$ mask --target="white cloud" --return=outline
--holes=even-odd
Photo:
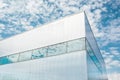
[[[91,0],[90,0],[87,5],[83,6],[82,9],[83,10],[85,10],[87,14],[88,19],[90,23],[92,29],[95,36],[96,37],[103,37],[104,35],[105,34],[101,31],[100,31],[98,27],[99,27],[100,21],[102,17],[101,16],[102,14],[101,13],[102,11],[106,11],[106,7],[103,6],[105,2],[106,4],[108,1],[107,0],[105,1],[97,0],[99,1]],[[92,10],[94,11],[91,11]]]
[[[23,28],[26,30],[30,30],[34,28],[33,26],[24,26]]]
[[[120,48],[113,47],[115,48],[110,48],[111,52],[111,54],[116,55],[114,56],[119,56],[120,54],[118,50]]]
[[[6,6],[5,2],[4,4],[2,0],[0,0],[0,9],[4,8]]]
[[[120,67],[120,62],[118,58],[119,58],[120,53],[117,51],[117,49],[120,49],[118,47],[111,47],[111,48],[109,48],[109,51],[102,50],[101,52],[102,52],[104,59],[105,59],[106,67],[108,72],[112,71],[112,72],[117,72],[116,69]],[[116,52],[118,52],[117,54]],[[110,71],[109,71],[110,70]],[[114,70],[114,71],[113,71]],[[119,71],[119,70],[118,71]]]
[[[0,29],[3,29],[1,30],[5,29],[5,25],[1,24],[0,25]]]
[[[29,0],[26,6],[25,5],[26,9],[30,12],[28,13],[34,14],[38,13],[38,15],[41,11],[42,13],[44,9],[40,7],[43,7],[40,5],[43,5],[43,1],[41,0],[42,1],[38,0],[31,0],[30,2]],[[40,12],[39,13],[39,11],[40,11]]]
[[[120,61],[118,60],[114,60],[110,63],[109,64],[109,65],[114,66],[120,67]]]
[[[108,80],[120,80],[120,73],[110,73],[112,74],[108,74]]]
[[[101,46],[106,46],[110,43],[115,43],[115,42],[120,40],[120,27],[119,29],[120,26],[110,25],[112,26],[106,27],[104,28],[103,26],[102,30],[103,36],[101,36],[100,43]]]

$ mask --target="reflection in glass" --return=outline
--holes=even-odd
[[[11,62],[17,62],[18,60],[19,54],[15,54],[13,55],[9,55],[8,58]]]
[[[63,54],[71,52],[78,51],[85,49],[85,38],[79,38],[81,39],[70,40],[72,41],[68,41],[61,43],[57,43],[59,44],[52,45],[45,47],[37,49],[36,49],[29,51],[24,52],[17,54],[13,54],[8,56],[2,57],[0,59],[0,64],[5,64],[12,63],[20,61],[24,61],[33,59],[37,59],[45,57],[50,56],[56,55]],[[92,55],[94,56],[93,52],[89,46],[89,44],[86,45],[88,45],[87,49],[90,55],[92,56]],[[94,60],[94,57],[93,58]],[[95,58],[96,60],[96,57]]]
[[[26,52],[20,53],[19,60],[20,61],[30,60],[31,58],[32,51],[28,51]]]
[[[102,80],[104,79],[100,79],[101,73],[93,61],[89,55],[87,55],[87,59],[88,71],[88,80]],[[89,54],[89,53],[88,52],[88,54]]]
[[[0,65],[12,63],[8,58],[7,56],[3,57],[0,57]]]
[[[85,49],[85,39],[83,37],[82,39],[78,39],[71,41],[68,42],[68,44],[67,51],[70,52],[81,50]]]
[[[56,55],[59,54],[66,53],[66,43],[62,43],[54,45],[48,47],[48,56]]]
[[[90,57],[96,65],[99,70],[101,70],[101,66],[102,67],[99,61],[93,51],[91,47],[90,46],[90,45],[86,39],[86,45],[88,53],[90,56]]]
[[[32,58],[33,59],[42,58],[46,56],[47,52],[47,48],[42,48],[34,50],[33,49]]]

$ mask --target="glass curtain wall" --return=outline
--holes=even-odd
[[[0,57],[0,80],[49,80],[47,79],[52,80],[86,80],[87,76],[84,74],[87,74],[85,70],[87,70],[85,66],[86,66],[86,59],[85,42],[85,38],[79,38],[81,39],[77,39],[68,41],[65,42],[52,45],[40,48],[27,51],[19,53],[6,56],[2,57]]]
[[[45,47],[35,49],[23,52],[17,53],[14,54],[1,57],[0,58],[0,65],[10,64],[13,63],[26,61],[36,59],[47,57],[58,55],[65,54],[71,52],[83,50],[85,49],[85,38],[80,38],[78,39],[72,40],[56,44],[47,46]]]
[[[86,34],[86,38],[89,43],[91,49],[89,53],[91,52],[94,53],[94,57],[91,58],[93,62],[95,62],[95,63],[100,71],[102,71],[102,79],[104,74],[104,79],[101,80],[108,80],[107,77],[106,69],[104,60],[98,46],[95,38],[91,28],[88,20],[86,14],[85,17],[85,28],[86,32],[85,30]],[[96,62],[94,61],[98,61]],[[87,47],[88,47],[88,46],[87,45]],[[94,59],[94,60],[93,61],[93,59]]]
[[[103,74],[102,65],[99,61],[91,47],[88,41],[87,40],[86,38],[86,46],[87,58],[87,62],[88,76],[88,80],[104,80],[102,74]]]

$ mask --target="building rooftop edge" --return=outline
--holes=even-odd
[[[39,25],[33,28],[34,29],[27,30],[21,33],[16,34],[12,36],[5,38],[0,40],[0,42],[6,40],[10,38],[12,38],[19,35],[26,33],[35,29],[39,28],[43,26],[48,25],[54,22],[57,22],[65,18],[76,15],[77,14],[83,13],[86,14],[85,11],[81,11],[79,12],[65,16],[66,17],[62,17],[58,19],[50,21],[51,22],[46,22],[45,24]]]

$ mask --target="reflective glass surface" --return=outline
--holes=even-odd
[[[91,46],[91,47],[96,55],[96,56],[98,59],[100,63],[104,65],[103,67],[105,68],[105,63],[103,58],[99,49],[95,38],[91,28],[88,20],[86,16],[85,17],[85,25],[86,29],[85,27],[86,31],[86,37],[88,41]]]
[[[102,65],[104,65],[100,63],[98,59],[98,57],[96,57],[96,55],[90,45],[88,41],[87,40],[86,38],[86,45],[87,53],[87,57],[88,71],[88,80],[106,80],[104,79],[103,78],[103,74],[102,71],[103,73]]]
[[[31,58],[32,51],[29,51],[21,53],[20,52],[19,61],[24,61],[32,59]]]
[[[102,71],[101,68],[102,68],[101,64],[102,65],[99,61],[97,57],[96,56],[96,55],[90,45],[86,39],[86,45],[87,51],[90,57],[96,65],[99,70]]]
[[[70,52],[82,50],[85,48],[85,42],[84,38],[82,39],[78,39],[71,41],[68,42],[67,47],[67,52]]]
[[[45,47],[35,49],[27,51],[14,54],[2,57],[0,57],[0,65],[12,63],[24,61],[33,59],[37,59],[45,57],[58,55],[61,54],[66,54],[66,53],[78,51],[86,49],[85,48],[85,38],[80,38],[78,39],[72,40],[56,44]]]
[[[48,55],[47,53],[48,56],[57,55],[59,54],[66,53],[66,47],[67,49],[66,44],[67,43],[59,43],[61,44],[53,45],[48,47]]]
[[[101,75],[102,77],[102,74],[100,70],[99,70],[89,55],[87,53],[87,58],[88,72],[88,80],[105,80],[103,79],[102,79]]]
[[[42,48],[34,50],[33,49],[32,55],[32,59],[36,59],[46,57],[47,52],[47,48]]]
[[[18,60],[19,54],[12,54],[14,55],[9,55],[8,58],[11,62],[17,62]]]
[[[1,57],[0,60],[0,65],[2,65],[11,63],[13,62],[9,60],[7,56],[3,57]]]
[[[105,78],[101,80],[107,80],[107,76],[106,71],[105,63],[100,51],[95,38],[91,28],[90,27],[89,21],[88,20],[86,16],[85,17],[85,25],[86,29],[85,27],[86,31],[86,38],[88,41],[91,48],[90,50],[88,45],[87,48],[87,49],[91,58],[94,62],[99,70],[102,72],[105,77]],[[94,55],[95,53],[95,57]],[[92,49],[92,50],[91,51],[91,49]],[[94,53],[94,54],[93,55],[93,53]]]

